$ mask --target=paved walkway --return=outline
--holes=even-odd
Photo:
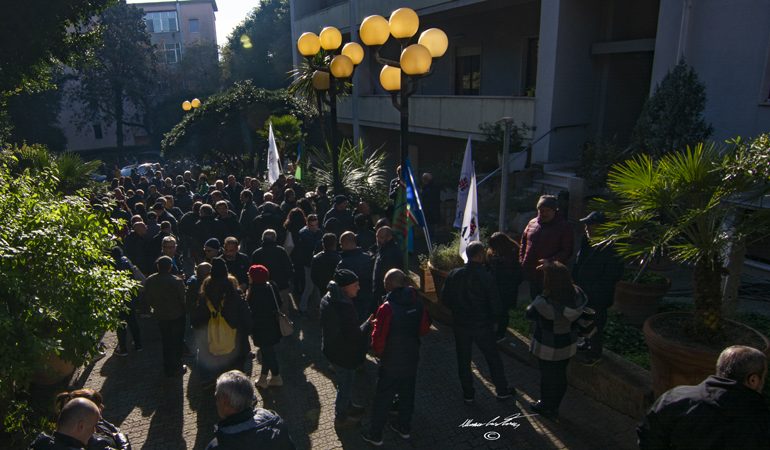
[[[478,352],[473,354],[480,367],[473,367],[477,385],[477,396],[475,405],[466,406],[461,399],[451,331],[440,325],[423,339],[412,439],[406,442],[389,430],[384,432],[385,448],[431,448],[450,449],[483,448],[551,449],[558,448],[583,449],[635,449],[635,421],[606,407],[570,388],[563,403],[560,422],[555,423],[534,415],[516,418],[514,426],[460,427],[467,419],[483,423],[521,413],[528,414],[520,401],[499,402],[494,398],[486,365]],[[216,417],[212,389],[203,390],[194,369],[182,378],[168,379],[162,377],[159,333],[153,319],[140,319],[146,350],[121,358],[112,354],[116,339],[112,332],[104,338],[109,349],[106,357],[87,368],[85,386],[101,390],[105,400],[104,416],[128,434],[135,449],[204,449],[212,436]],[[277,411],[286,421],[295,444],[301,449],[370,448],[360,438],[358,428],[337,432],[333,426],[333,407],[335,392],[327,362],[320,351],[320,333],[317,320],[305,319],[298,323],[294,336],[283,340],[278,348],[285,386],[260,391],[260,405]],[[507,375],[525,401],[538,397],[538,371],[503,355]],[[376,379],[376,364],[370,360],[357,383],[358,392],[365,394],[370,405]],[[253,377],[260,372],[255,362],[245,369]]]

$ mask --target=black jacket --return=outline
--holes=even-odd
[[[423,320],[423,305],[412,288],[396,288],[385,297],[390,314],[386,344],[381,359],[381,366],[387,374],[396,377],[408,377],[415,376],[418,367],[420,343],[420,331]]]
[[[44,433],[42,433],[31,443],[29,448],[33,450],[79,450],[87,448],[83,444],[70,436],[55,432],[50,436]]]
[[[234,260],[228,260],[223,254],[222,258],[225,262],[229,273],[237,278],[239,285],[244,284],[248,284],[248,272],[250,265],[250,258],[246,254],[237,252]]]
[[[360,248],[341,252],[341,259],[337,265],[337,269],[346,269],[355,273],[359,280],[360,288],[359,297],[370,298],[372,294],[372,286],[373,260],[370,254],[366,253]]]
[[[733,380],[711,376],[696,386],[678,386],[661,395],[653,405],[637,429],[640,449],[691,449],[695,450],[722,449],[770,449],[770,413],[762,395]]]
[[[600,247],[591,247],[586,237],[584,235],[572,272],[574,283],[580,287],[588,297],[588,306],[595,309],[606,309],[610,307],[614,300],[615,285],[622,277],[624,269],[624,263],[617,253],[611,246]]]
[[[205,243],[209,238],[217,237],[218,233],[218,225],[215,218],[212,216],[208,216],[204,217],[199,217],[199,220],[195,223],[193,235],[195,248],[202,250]]]
[[[251,312],[252,322],[251,336],[255,346],[259,347],[277,345],[281,338],[281,335],[277,317],[277,313],[276,302],[279,308],[282,304],[282,301],[277,286],[272,282],[263,285],[254,284],[250,285],[247,300]]]
[[[251,259],[252,264],[260,264],[265,266],[270,272],[270,279],[276,283],[281,290],[288,288],[290,280],[293,275],[293,266],[289,257],[284,248],[271,241],[262,242],[262,246],[253,252]]]
[[[518,293],[518,289],[523,277],[517,254],[512,261],[508,261],[504,258],[496,256],[490,256],[488,259],[488,266],[495,280],[503,308],[502,314],[507,314],[508,307],[516,305]]]
[[[332,280],[335,270],[341,258],[339,254],[335,251],[322,251],[314,256],[311,263],[311,278],[313,282],[318,288],[321,293],[325,293],[329,282]]]
[[[344,297],[339,288],[332,280],[328,285],[329,290],[321,301],[320,307],[322,339],[321,344],[322,351],[330,362],[345,368],[354,369],[364,363],[368,346],[370,322],[366,320],[363,324],[359,324],[355,307],[352,300]]]
[[[299,232],[299,239],[295,243],[295,247],[292,256],[296,256],[295,263],[299,263],[304,267],[310,267],[315,250],[322,240],[323,232],[322,230],[318,229],[314,231],[305,226]]]
[[[494,278],[483,265],[470,261],[464,266],[452,270],[447,277],[441,295],[441,301],[453,312],[453,321],[455,326],[487,327],[492,325],[497,319],[501,311],[501,306],[498,290]]]
[[[384,281],[384,277],[388,270],[395,268],[403,270],[403,256],[395,240],[393,238],[378,250],[374,264],[372,285],[374,297],[378,304],[382,302],[382,298],[385,294]]]
[[[218,235],[216,236],[220,241],[223,245],[226,237],[237,237],[240,242],[241,234],[241,227],[239,221],[239,217],[232,211],[228,211],[227,216],[223,218],[219,216],[216,217],[217,229]]]
[[[215,433],[216,437],[207,445],[206,450],[251,450],[255,449],[274,450],[295,449],[294,444],[289,436],[288,429],[282,418],[272,411],[260,408],[252,410],[248,409],[221,420],[216,426]]]

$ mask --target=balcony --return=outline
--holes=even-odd
[[[534,125],[535,97],[467,96],[426,96],[414,95],[409,99],[410,131],[420,133],[459,138],[467,138],[469,134],[478,137],[482,136],[478,126],[485,122],[494,122],[503,117],[512,117],[516,124],[524,123],[530,127]],[[359,125],[398,130],[400,125],[400,115],[392,105],[390,96],[384,95],[359,96],[358,107]],[[338,120],[343,123],[352,123],[352,99],[348,97],[338,101]]]

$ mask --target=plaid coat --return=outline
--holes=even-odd
[[[529,351],[539,359],[550,361],[559,361],[571,358],[576,353],[577,331],[573,324],[581,315],[587,303],[587,298],[581,289],[575,285],[576,302],[578,306],[574,308],[566,307],[556,302],[552,302],[546,297],[540,295],[528,306],[526,315],[529,319],[534,321],[534,330]]]

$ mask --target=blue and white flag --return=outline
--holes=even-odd
[[[408,210],[412,217],[414,222],[422,228],[425,236],[429,253],[432,253],[432,247],[431,238],[428,229],[426,220],[419,195],[412,168],[408,158],[406,160],[406,197],[408,206]]]
[[[463,222],[463,215],[466,203],[472,173],[474,172],[472,159],[471,140],[470,135],[467,141],[458,187],[456,213],[453,225],[456,228],[460,228]]]
[[[469,243],[480,239],[479,225],[478,220],[477,195],[475,171],[472,169],[466,202],[464,210],[462,225],[460,232],[460,237],[459,254],[467,264],[468,260],[466,253],[466,249]]]
[[[280,159],[271,123],[269,127],[268,148],[267,155],[268,181],[271,185],[277,181],[281,173],[280,163]]]

